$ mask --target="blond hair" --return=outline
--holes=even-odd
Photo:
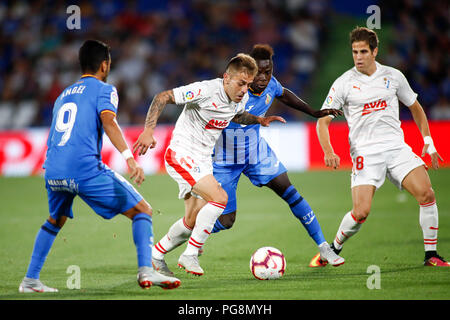
[[[239,53],[228,62],[225,73],[233,74],[239,72],[245,72],[249,75],[255,76],[256,75],[258,71],[258,67],[256,62],[254,58],[247,54],[241,53]]]

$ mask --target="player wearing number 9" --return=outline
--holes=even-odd
[[[179,279],[164,276],[154,271],[151,264],[152,234],[152,208],[128,181],[105,165],[101,158],[102,140],[104,131],[118,151],[122,153],[130,170],[131,177],[138,186],[144,181],[144,172],[131,153],[116,119],[118,104],[117,88],[106,83],[111,63],[109,47],[100,41],[88,40],[80,47],[79,58],[83,74],[78,81],[65,89],[55,101],[52,122],[47,143],[48,149],[44,165],[50,215],[37,234],[31,259],[26,275],[19,288],[19,292],[54,292],[58,290],[43,285],[39,279],[39,275],[54,240],[68,217],[73,218],[72,206],[74,198],[78,196],[84,201],[99,215],[105,219],[110,219],[121,213],[132,220],[132,232],[137,251],[138,273],[138,283],[143,288],[149,288],[153,283],[169,290],[178,287],[180,283]]]

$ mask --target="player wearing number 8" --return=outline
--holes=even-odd
[[[424,264],[428,266],[450,266],[450,264],[437,254],[438,212],[435,195],[423,160],[413,153],[412,149],[405,142],[399,119],[399,100],[408,107],[424,139],[423,157],[426,153],[430,154],[433,169],[438,169],[441,158],[433,144],[426,115],[417,99],[417,95],[410,87],[407,80],[399,70],[382,65],[375,61],[378,51],[378,38],[375,32],[366,28],[357,27],[350,34],[351,49],[355,66],[346,72],[333,83],[322,108],[343,109],[349,128],[350,153],[353,160],[353,166],[351,183],[353,206],[352,210],[345,215],[340,225],[332,246],[337,254],[342,249],[344,242],[358,232],[369,214],[374,193],[384,182],[386,176],[400,189],[405,189],[414,196],[419,205],[419,221],[423,232],[425,255]],[[328,128],[333,116],[318,119],[317,126],[318,139],[324,152],[324,159],[327,166],[335,168],[339,167],[339,156],[334,153],[330,140]],[[316,255],[311,262],[312,267],[325,265]]]
[[[19,287],[19,292],[57,292],[57,290],[43,285],[39,279],[40,271],[56,237],[68,217],[73,219],[72,202],[77,195],[86,202],[97,214],[106,219],[110,219],[121,213],[132,220],[132,232],[137,251],[138,265],[138,282],[141,287],[148,288],[153,284],[169,289],[178,287],[180,283],[179,279],[164,276],[154,271],[151,264],[152,210],[150,206],[128,181],[107,167],[101,160],[102,139],[104,131],[118,151],[122,153],[129,167],[132,179],[139,185],[144,181],[144,171],[135,160],[127,145],[116,119],[118,104],[117,89],[105,82],[109,73],[111,61],[108,45],[95,40],[87,40],[80,49],[79,58],[83,76],[74,84],[65,89],[56,100],[54,106],[52,123],[47,143],[48,149],[44,166],[50,216],[42,226],[37,235],[30,263],[25,277]]]

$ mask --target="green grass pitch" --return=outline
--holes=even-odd
[[[159,286],[143,291],[136,283],[137,262],[129,220],[122,216],[106,221],[98,216],[78,197],[74,204],[74,219],[68,221],[56,239],[41,274],[41,280],[48,285],[60,289],[58,294],[18,294],[18,286],[26,271],[36,233],[48,215],[46,194],[42,177],[20,178],[2,178],[0,180],[0,258],[0,300],[21,299],[100,299],[229,300],[298,300],[371,299],[446,300],[450,298],[450,269],[423,267],[423,242],[419,219],[419,207],[411,195],[397,190],[388,180],[376,193],[371,214],[358,234],[347,242],[341,254],[347,262],[338,268],[308,268],[308,262],[318,250],[304,229],[291,213],[287,205],[270,190],[252,186],[245,176],[241,180],[238,189],[238,212],[236,224],[231,230],[211,235],[205,247],[205,253],[200,259],[205,275],[201,277],[191,276],[175,266],[184,246],[167,255],[167,262],[183,283],[177,290],[162,290]],[[328,242],[332,241],[343,215],[351,208],[350,185],[350,171],[311,171],[290,175],[291,181],[314,209]],[[159,240],[173,222],[184,214],[183,202],[177,199],[177,185],[166,175],[149,176],[139,190],[155,209],[153,217],[155,240]],[[437,197],[440,223],[438,253],[450,260],[450,168],[437,171],[429,171]],[[252,253],[261,246],[275,246],[284,253],[287,261],[287,271],[281,279],[269,281],[254,280],[249,268],[249,260]],[[72,274],[66,272],[71,265],[79,266],[81,272],[80,289],[69,289],[66,284]],[[380,289],[368,289],[367,283],[372,274],[367,268],[374,265],[380,269]]]

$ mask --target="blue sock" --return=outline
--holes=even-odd
[[[39,279],[40,272],[43,266],[47,256],[57,235],[60,230],[60,228],[51,224],[50,222],[46,221],[38,232],[35,241],[30,263],[26,275],[26,277],[35,279]]]
[[[144,213],[140,213],[134,216],[132,224],[132,229],[133,237],[137,252],[138,267],[144,267],[142,266],[152,267],[151,259],[152,253],[153,238],[152,225],[152,217]]]
[[[222,230],[226,230],[227,228],[221,224],[221,222],[217,219],[211,232],[212,233],[216,233],[221,231]]]
[[[292,184],[291,186],[287,188],[282,197],[289,205],[292,212],[297,219],[299,219],[302,224],[306,229],[311,238],[319,245],[325,241],[320,225],[313,211],[308,203],[298,192]]]

